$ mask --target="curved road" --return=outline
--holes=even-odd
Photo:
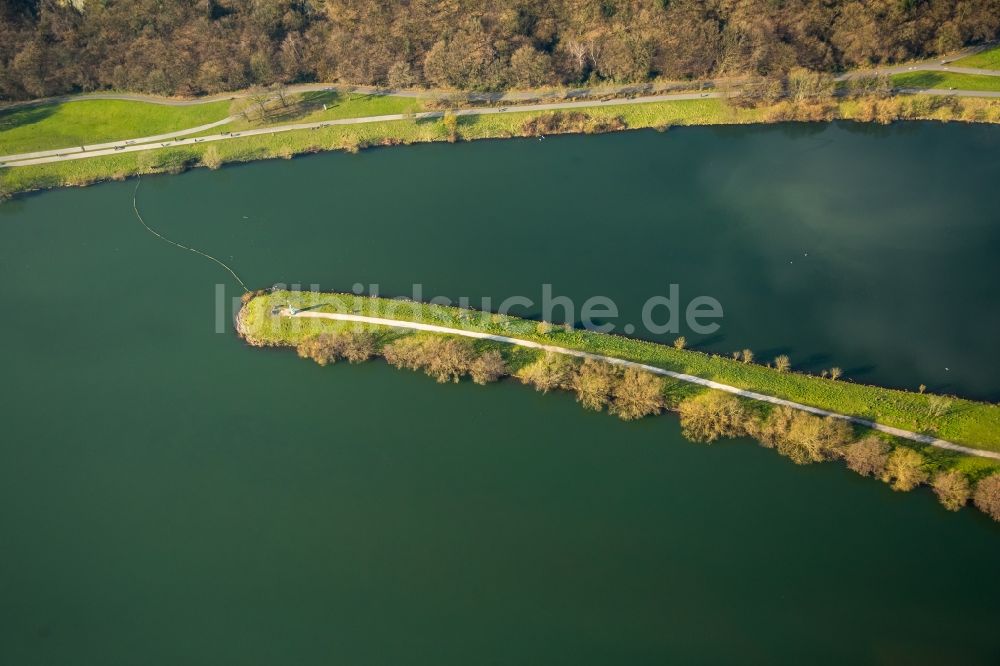
[[[632,367],[656,374],[726,392],[745,398],[789,407],[824,417],[833,417],[909,440],[947,450],[973,456],[1000,459],[1000,452],[977,449],[960,445],[930,436],[876,423],[865,419],[846,415],[742,389],[699,377],[622,359],[500,335],[422,323],[349,314],[308,311],[290,311],[284,308],[279,314],[288,317],[329,319],[433,332],[494,341],[587,359],[597,360],[625,367]]]
[[[444,116],[444,110],[409,114],[394,114],[270,126],[236,132],[230,132],[176,140],[170,139],[195,133],[231,122],[233,116],[210,124],[162,135],[146,137],[82,147],[74,147],[20,154],[0,156],[0,168],[35,165],[117,154],[123,152],[137,152],[245,137],[279,133],[298,130],[318,129],[336,125],[349,125],[412,119],[435,119]],[[456,116],[490,115],[500,113],[593,108],[603,105],[627,105],[657,102],[723,98],[732,94],[721,92],[665,94],[631,97],[516,105],[511,107],[500,106],[460,109],[453,112]],[[1000,92],[932,89],[900,89],[905,93],[994,98],[1000,98]]]
[[[227,124],[236,120],[237,116],[230,116],[217,121],[199,126],[163,134],[125,140],[88,145],[38,151],[6,156],[0,156],[0,165],[9,162],[28,160],[45,157],[60,156],[75,153],[94,153],[99,151],[111,149],[112,151],[117,147],[141,143],[160,142],[209,130]]]
[[[115,142],[83,150],[79,147],[35,153],[0,156],[0,167],[12,167],[42,164],[116,154],[124,152],[135,152],[254,136],[300,130],[317,129],[330,126],[359,124],[412,119],[435,119],[444,116],[444,110],[408,114],[394,114],[270,126],[236,132],[230,132],[184,139],[163,141],[156,137]],[[712,92],[703,92],[601,100],[575,101],[520,105],[512,107],[484,107],[454,110],[454,115],[459,116],[487,115],[508,112],[523,112],[566,109],[591,108],[603,105],[626,105],[665,101],[689,100],[724,97],[728,93]],[[182,131],[173,135],[190,134],[205,127]],[[230,120],[225,119],[214,124],[219,125]]]
[[[526,101],[555,97],[576,98],[609,94],[620,95],[665,92],[671,89],[669,84],[665,87],[643,84],[612,85],[581,88],[551,88],[521,91],[491,92],[475,92],[435,89],[411,89],[403,90],[370,86],[347,86],[330,83],[289,84],[285,89],[288,94],[339,90],[364,94],[389,95],[426,99],[444,99],[457,95],[472,101],[483,102]],[[174,98],[138,93],[97,92],[65,95],[20,102],[0,104],[0,110],[74,101],[99,100],[137,101],[170,106],[187,106],[245,98],[262,92],[258,90],[245,90],[189,98]],[[983,69],[951,66],[951,62],[993,47],[994,43],[965,48],[948,56],[867,70],[858,70],[839,75],[836,80],[843,80],[875,72],[882,74],[896,74],[911,71],[939,71],[1000,77],[1000,70]],[[710,86],[721,82],[710,80],[703,82]],[[674,89],[685,84],[674,84]]]

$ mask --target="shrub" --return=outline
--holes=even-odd
[[[784,406],[777,406],[763,423],[756,427],[752,433],[763,446],[775,448],[779,453],[788,457],[797,464],[805,464],[824,461],[837,457],[845,445],[851,440],[852,434],[850,425],[844,420],[831,417],[824,418]]]
[[[498,350],[489,350],[476,357],[472,362],[469,368],[469,374],[474,382],[481,385],[497,381],[502,377],[507,374],[507,368],[502,355]]]
[[[430,338],[425,345],[425,372],[436,379],[441,384],[449,381],[456,382],[464,375],[468,373],[475,357],[472,343],[465,339],[450,337],[446,338]]]
[[[742,362],[747,364],[752,362],[754,358],[754,355],[751,349],[743,349],[740,353],[740,358]]]
[[[869,435],[858,441],[845,446],[841,453],[848,468],[863,476],[873,476],[878,477],[882,475],[888,458],[891,447],[887,442],[873,435]]]
[[[966,505],[971,495],[970,485],[965,475],[955,469],[937,474],[933,479],[931,485],[941,504],[949,511],[956,511]]]
[[[446,133],[448,141],[453,143],[456,142],[459,136],[458,131],[458,117],[450,110],[445,112],[442,118],[442,124]]]
[[[779,453],[787,456],[797,464],[805,464],[824,461],[837,457],[842,449],[852,438],[851,426],[844,420],[831,417],[824,418],[803,412],[796,412],[792,420],[791,427],[787,438],[778,442],[776,447]]]
[[[358,363],[366,361],[373,357],[377,351],[377,346],[375,338],[373,334],[367,331],[349,331],[338,336],[340,340],[339,354],[350,363]]]
[[[774,408],[765,420],[759,423],[753,424],[750,433],[764,448],[773,448],[777,446],[778,441],[787,437],[790,429],[797,410],[781,405]]]
[[[928,474],[922,468],[925,461],[924,456],[910,448],[901,447],[894,450],[888,457],[882,479],[891,485],[894,490],[906,492],[915,488],[927,480]]]
[[[426,337],[408,336],[386,345],[382,353],[388,362],[396,367],[423,371],[442,383],[449,381],[457,382],[462,376],[470,372],[475,356],[471,342],[461,338],[441,336]]]
[[[423,368],[423,348],[422,339],[415,336],[406,336],[386,345],[383,349],[383,356],[389,364],[401,369],[417,370]]]
[[[572,378],[572,386],[577,395],[577,401],[581,403],[584,408],[597,411],[601,411],[611,400],[615,386],[619,379],[619,374],[616,368],[609,363],[589,359],[585,359],[579,370]]]
[[[582,112],[557,112],[545,113],[526,120],[521,127],[521,135],[526,136],[535,136],[548,134],[569,133],[596,133],[626,129],[626,125],[622,117],[606,118],[596,118]]]
[[[802,68],[796,68],[790,71],[786,82],[788,95],[794,102],[827,98],[833,95],[835,84],[832,75],[826,73],[807,70]]]
[[[549,322],[545,321],[540,321],[536,326],[536,332],[540,335],[546,336],[550,334],[555,328],[553,324]]]
[[[342,332],[322,334],[305,339],[297,347],[298,355],[303,358],[309,358],[323,366],[341,359],[345,359],[352,363],[358,363],[368,360],[375,355],[377,348],[374,336],[369,331],[346,331]]]
[[[571,388],[573,376],[575,372],[575,363],[567,356],[551,352],[547,352],[543,357],[532,363],[521,368],[515,375],[524,383],[533,385],[536,389],[545,393],[556,388]]]
[[[613,399],[609,411],[623,420],[633,420],[658,413],[664,409],[663,383],[660,378],[648,372],[628,367],[613,391]]]
[[[834,366],[829,371],[829,376],[831,380],[838,380],[844,374],[841,368]]]
[[[717,391],[708,391],[683,400],[678,407],[683,435],[691,441],[709,443],[721,437],[730,438],[747,435],[749,425],[752,421],[752,416],[743,402],[733,395]]]
[[[947,415],[951,409],[952,405],[952,400],[946,396],[932,395],[928,397],[927,406],[927,416],[933,419],[939,419]]]
[[[216,145],[209,145],[201,157],[201,163],[205,166],[211,169],[217,169],[222,165],[223,161]]]
[[[892,84],[888,76],[883,74],[863,74],[852,78],[848,80],[848,90],[852,96],[873,96],[877,98],[884,98],[889,96],[892,91]]]
[[[996,473],[982,479],[977,483],[973,499],[976,507],[997,521],[1000,521],[1000,473]]]
[[[324,366],[337,360],[337,344],[336,337],[332,334],[322,334],[302,340],[297,347],[297,352],[300,358],[311,359],[321,366]]]
[[[774,365],[775,369],[779,372],[787,372],[790,368],[790,358],[786,355],[778,355],[774,360]]]
[[[675,349],[681,350],[686,347],[686,339],[684,336],[680,336],[674,340],[673,345]]]

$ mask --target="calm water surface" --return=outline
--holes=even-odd
[[[4,379],[0,386],[0,664],[484,664],[837,663],[998,663],[1000,529],[972,510],[948,515],[927,492],[901,495],[832,466],[798,467],[745,441],[702,447],[683,442],[672,416],[630,425],[579,409],[570,396],[541,396],[515,385],[444,385],[376,363],[321,369],[286,352],[247,349],[229,332],[216,335],[215,286],[227,276],[211,263],[156,241],[131,216],[132,182],[45,193],[0,206],[0,346]],[[379,283],[383,295],[405,294],[419,281],[427,295],[540,298],[543,282],[578,302],[597,293],[615,299],[625,322],[637,322],[643,300],[678,283],[684,301],[701,294],[717,297],[726,311],[718,334],[687,337],[701,348],[724,352],[750,346],[762,359],[786,352],[800,369],[840,366],[855,380],[999,400],[1000,131],[995,128],[914,124],[886,129],[848,126],[704,129],[392,149],[258,164],[144,180],[138,198],[147,221],[164,233],[224,257],[253,287],[283,282],[346,290],[355,282]]]

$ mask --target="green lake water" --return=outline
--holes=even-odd
[[[446,385],[378,363],[320,368],[287,351],[247,349],[229,329],[217,334],[216,283],[223,283],[227,300],[241,290],[217,265],[154,239],[132,217],[133,181],[26,197],[0,205],[0,418],[0,664],[570,664],[761,663],[994,664],[1000,662],[1000,528],[973,509],[950,515],[928,491],[900,494],[832,465],[799,467],[745,440],[703,447],[685,442],[672,415],[630,424],[581,410],[569,395],[541,395],[512,383]],[[836,365],[858,381],[1000,400],[1000,208],[1000,131],[992,127],[912,124],[884,128],[850,125],[699,129],[401,148],[316,156],[143,180],[138,202],[150,226],[225,259],[253,287],[292,283],[346,291],[355,283],[378,283],[383,295],[405,295],[419,281],[426,297],[541,297],[542,283],[580,303],[594,294],[614,298],[624,322],[637,322],[643,301],[678,283],[682,300],[712,295],[726,310],[719,332],[704,337],[681,330],[694,346],[721,353],[749,346],[763,359],[787,352],[794,366],[812,371]]]

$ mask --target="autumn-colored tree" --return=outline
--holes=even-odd
[[[324,366],[342,359],[355,363],[366,361],[373,357],[377,351],[377,344],[375,338],[369,331],[343,331],[321,334],[307,338],[299,343],[297,350],[299,357],[312,359],[317,363]]]
[[[475,356],[471,342],[467,339],[451,337],[430,338],[424,347],[425,359],[425,372],[436,379],[439,383],[456,382],[464,375],[468,373]]]
[[[331,334],[322,334],[307,338],[299,343],[296,348],[299,357],[313,360],[319,365],[324,366],[338,359],[337,340],[335,335]]]
[[[973,500],[977,508],[984,512],[995,520],[1000,522],[1000,473],[995,473],[978,481],[976,485]]]
[[[935,475],[931,483],[932,488],[942,505],[950,511],[957,511],[968,503],[971,493],[969,481],[964,474],[956,470],[950,470]]]
[[[351,363],[358,363],[366,361],[373,357],[378,352],[376,338],[371,332],[364,330],[358,331],[347,331],[340,335],[339,353],[346,360]]]
[[[844,447],[841,453],[846,463],[848,468],[863,476],[871,476],[880,477],[884,471],[891,447],[887,442],[873,435],[869,435]]]
[[[582,365],[572,379],[572,386],[577,395],[577,400],[587,409],[601,411],[611,400],[614,390],[619,380],[619,372],[615,367],[608,363],[591,359],[585,359]]]
[[[745,404],[735,396],[718,391],[707,391],[681,401],[678,407],[682,432],[687,439],[696,442],[710,443],[719,438],[732,438],[747,435],[753,417]]]
[[[928,474],[923,468],[925,461],[924,457],[915,450],[904,447],[899,447],[892,451],[889,456],[882,476],[883,480],[890,484],[893,489],[899,491],[910,491],[928,480]]]
[[[575,363],[568,357],[562,354],[548,352],[543,356],[534,362],[523,367],[515,375],[524,383],[533,385],[537,390],[546,393],[551,390],[571,388],[573,379],[576,369]]]
[[[795,413],[787,437],[779,440],[776,446],[778,452],[789,457],[797,464],[804,464],[829,460],[836,457],[840,451],[852,438],[851,426],[845,420],[832,417],[821,417],[799,411]]]
[[[502,354],[496,350],[488,350],[478,355],[471,363],[469,367],[469,375],[476,384],[485,384],[497,381],[507,374],[507,368]]]
[[[1000,36],[1000,16],[994,0],[772,2],[768,0],[696,1],[518,2],[375,2],[371,0],[269,1],[88,0],[17,1],[0,3],[0,97],[20,99],[102,89],[193,95],[312,80],[379,86],[406,87],[423,84],[447,89],[494,90],[510,85],[537,86],[607,81],[640,82],[659,77],[673,80],[736,75],[749,79],[745,104],[773,103],[783,91],[810,101],[829,89],[828,73],[926,56]],[[859,83],[858,94],[882,94],[886,80]],[[887,118],[888,108],[875,115]]]
[[[613,399],[610,406],[609,411],[623,420],[633,420],[660,413],[665,407],[662,379],[650,373],[636,368],[628,367],[613,390]]]
[[[776,449],[779,453],[788,457],[797,464],[805,464],[833,459],[841,454],[842,449],[851,441],[852,435],[851,427],[846,421],[832,417],[821,417],[782,405],[775,407],[763,422],[753,424],[749,431],[763,446]]]
[[[383,352],[385,360],[396,367],[422,371],[442,383],[450,381],[455,382],[470,371],[475,355],[472,343],[467,339],[450,336],[431,336],[414,335],[401,338],[385,346]]]
[[[539,51],[529,45],[523,45],[514,52],[510,60],[510,79],[514,86],[525,88],[538,87],[551,83],[554,77],[554,73],[550,55]]]

